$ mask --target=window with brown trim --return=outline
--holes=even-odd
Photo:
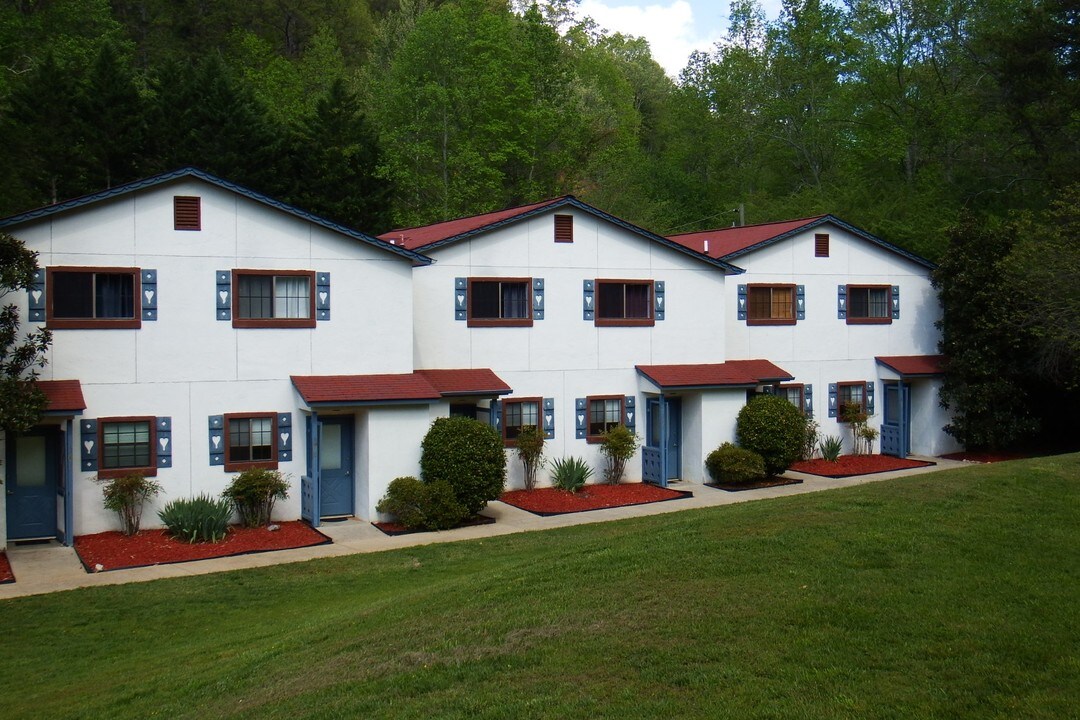
[[[805,413],[804,398],[804,384],[782,384],[777,387],[777,395],[787,400],[797,408],[801,413]]]
[[[747,285],[748,300],[747,325],[796,325],[796,286],[792,284],[775,285],[757,284]]]
[[[201,198],[196,196],[174,196],[174,229],[180,231],[201,231]]]
[[[846,290],[847,304],[847,324],[890,324],[892,320],[890,303],[891,285],[848,285]]]
[[[274,413],[225,414],[225,470],[230,472],[256,468],[274,469],[278,468],[277,417]]]
[[[653,282],[649,280],[607,280],[597,279],[595,283],[596,291],[596,303],[595,326],[654,326],[653,305]]]
[[[531,278],[469,278],[468,297],[468,327],[492,327],[496,326],[525,327],[532,326]]]
[[[541,398],[524,398],[512,400],[504,400],[502,411],[502,430],[504,442],[507,446],[513,446],[522,429],[528,426],[540,427],[540,416]]]
[[[586,440],[590,443],[598,443],[603,441],[603,434],[620,424],[624,423],[624,408],[625,396],[590,396],[586,398],[587,420]]]
[[[837,392],[838,416],[843,416],[843,410],[845,406],[850,404],[857,405],[862,412],[866,412],[866,384],[863,380],[856,382],[843,382],[837,383]]]
[[[156,439],[156,419],[152,417],[116,417],[98,419],[98,435],[99,459],[98,477],[107,479],[120,477],[134,473],[139,473],[145,476],[157,476]]]
[[[140,268],[84,267],[52,267],[46,269],[46,324],[51,329],[100,329],[141,328],[141,306],[138,301],[140,290]]]
[[[815,257],[829,257],[830,251],[830,234],[822,233],[820,234],[815,234]]]
[[[573,230],[573,215],[554,215],[554,238],[555,242],[564,243],[571,243],[574,241]]]
[[[315,271],[297,270],[245,270],[233,270],[233,328],[315,328]]]

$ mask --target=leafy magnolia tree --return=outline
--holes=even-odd
[[[5,303],[0,313],[0,428],[7,431],[26,431],[35,425],[46,408],[46,398],[35,382],[36,368],[46,366],[45,355],[51,341],[49,330],[39,329],[24,333],[20,329],[20,307],[14,303]],[[27,249],[21,241],[7,233],[0,233],[0,299],[12,292],[25,291],[30,287],[37,264],[37,254]]]

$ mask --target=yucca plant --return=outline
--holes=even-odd
[[[174,537],[189,543],[204,542],[217,542],[225,537],[233,510],[231,501],[225,498],[218,499],[207,495],[201,495],[193,498],[187,498],[170,501],[159,513],[160,520]]]
[[[842,451],[842,438],[837,436],[828,436],[821,441],[820,447],[822,458],[830,462],[836,462]]]
[[[555,459],[552,463],[552,484],[557,488],[571,492],[576,492],[582,488],[594,472],[582,458],[571,456],[571,457]]]

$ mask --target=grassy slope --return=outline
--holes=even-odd
[[[0,603],[0,707],[5,717],[612,717],[973,717],[1076,717],[1080,703],[1080,456],[1074,455],[951,471],[800,497],[473,542],[465,542],[155,583],[99,588]]]

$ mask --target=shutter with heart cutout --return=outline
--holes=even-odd
[[[317,321],[327,321],[331,319],[330,310],[330,272],[316,272],[316,317]]]
[[[153,269],[143,269],[140,271],[141,283],[141,299],[142,321],[156,321],[158,318],[158,304],[157,271]]]

